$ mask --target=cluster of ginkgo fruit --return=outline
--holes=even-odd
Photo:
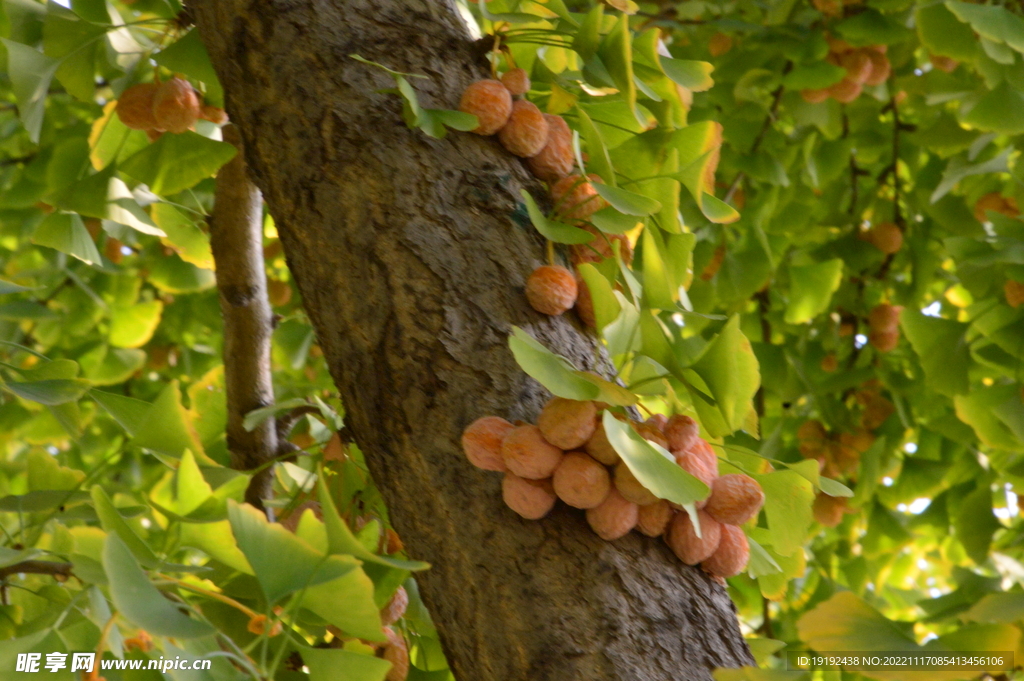
[[[843,40],[829,37],[828,41],[829,45],[829,53],[826,59],[829,63],[843,68],[845,72],[843,79],[827,88],[802,90],[801,95],[806,102],[813,103],[820,103],[832,98],[841,103],[851,103],[860,96],[865,86],[876,86],[885,82],[891,74],[891,64],[886,54],[887,45],[873,45],[865,47],[854,47]]]
[[[881,392],[881,386],[876,379],[866,383],[853,395],[854,399],[860,406],[860,426],[851,432],[831,432],[818,420],[806,420],[797,430],[798,447],[802,457],[817,460],[821,474],[830,478],[856,478],[861,456],[869,450],[877,438],[873,431],[880,427],[895,411],[895,407]],[[840,523],[844,515],[858,512],[848,506],[847,498],[830,496],[822,492],[817,494],[812,508],[816,521],[824,526],[835,527]]]
[[[651,538],[661,536],[682,563],[701,566],[712,576],[723,578],[740,574],[749,560],[749,545],[741,526],[757,516],[765,500],[760,484],[747,474],[718,474],[718,460],[710,444],[700,436],[698,423],[687,415],[656,415],[643,422],[634,422],[617,413],[614,417],[629,424],[638,435],[670,452],[677,465],[710,487],[710,497],[696,504],[699,534],[688,512],[653,493],[643,485],[610,442],[601,417],[606,405],[554,397],[545,405],[535,424],[513,423],[496,416],[481,417],[464,429],[462,446],[469,462],[481,469],[503,473],[502,494],[506,505],[525,519],[540,520],[552,510],[558,500],[571,507],[585,510],[586,520],[596,534],[607,541],[617,540],[635,529]]]
[[[176,76],[163,82],[140,83],[126,88],[117,101],[116,112],[121,122],[128,128],[145,131],[152,142],[166,132],[180,134],[194,128],[198,120],[204,119],[221,126],[229,121],[224,109],[203,103],[199,94],[186,79]]]
[[[990,211],[1012,218],[1019,218],[1020,214],[1018,203],[1014,197],[1007,197],[998,192],[990,192],[980,197],[976,202],[974,208],[974,216],[980,223],[989,221],[987,214]],[[1024,305],[1024,282],[1008,278],[1004,283],[1004,295],[1008,305],[1014,308]]]
[[[898,346],[900,336],[899,325],[900,316],[903,306],[895,306],[887,303],[883,303],[871,308],[868,317],[868,341],[879,352],[890,352]]]
[[[542,112],[534,103],[522,98],[532,86],[528,75],[522,68],[512,68],[498,79],[487,79],[474,82],[462,93],[459,110],[477,116],[479,126],[471,132],[487,136],[496,134],[500,143],[511,153],[526,160],[527,166],[536,177],[548,183],[556,219],[579,226],[595,236],[591,243],[571,247],[573,265],[614,256],[616,246],[620,257],[628,264],[632,261],[632,246],[624,235],[605,235],[587,222],[592,215],[608,205],[593,186],[603,180],[594,173],[585,177],[576,172],[572,130],[562,117]],[[592,299],[581,277],[567,268],[553,263],[536,268],[526,282],[526,295],[531,307],[544,314],[558,316],[575,306],[582,320],[589,326],[595,326]]]

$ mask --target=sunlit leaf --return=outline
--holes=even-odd
[[[791,265],[789,269],[790,281],[790,296],[785,315],[785,321],[790,324],[802,324],[810,321],[828,308],[832,295],[838,288],[842,279],[843,261],[838,258],[803,266]]]
[[[120,167],[121,171],[146,185],[156,194],[168,196],[193,186],[201,180],[211,176],[222,166],[235,156],[237,149],[230,144],[209,139],[191,131],[180,134],[167,133],[123,162]]]
[[[303,660],[309,668],[309,681],[383,681],[391,667],[389,662],[371,655],[357,653],[342,649],[303,648],[299,649]]]
[[[708,345],[707,349],[698,361],[691,367],[703,380],[717,404],[716,408],[721,414],[727,426],[733,430],[741,428],[750,408],[750,403],[760,383],[759,365],[749,341],[740,329],[738,316],[734,316]]]
[[[264,514],[249,505],[240,505],[230,500],[228,507],[229,518],[232,530],[239,547],[252,567],[268,601],[274,603],[288,594],[337,579],[358,568],[360,562],[351,556],[337,555],[326,556],[319,553],[278,523],[269,523]],[[289,556],[289,561],[277,560],[277,556]],[[377,634],[377,640],[381,640],[381,635]]]
[[[206,49],[197,30],[193,29],[154,56],[154,62],[174,72],[183,74],[205,85],[204,98],[206,102],[216,106],[223,106],[223,91]]]
[[[677,465],[671,454],[656,444],[647,441],[628,425],[617,420],[611,412],[606,410],[603,414],[602,422],[609,441],[633,474],[645,487],[658,497],[682,505],[692,504],[707,497],[710,491],[708,486]]]
[[[603,329],[620,315],[621,307],[615,296],[611,285],[608,281],[592,264],[584,263],[577,268],[589,291],[593,305],[597,329]]]

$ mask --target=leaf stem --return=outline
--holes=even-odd
[[[222,594],[205,589],[162,573],[157,573],[158,577],[176,585],[181,588],[206,597],[226,604],[240,611],[251,619],[260,614],[231,598]]]

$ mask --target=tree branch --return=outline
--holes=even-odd
[[[766,288],[758,292],[754,296],[758,302],[758,306],[762,338],[762,342],[766,345],[770,344],[771,340],[771,327],[767,317],[770,306],[770,300],[767,286]],[[759,418],[763,418],[765,411],[765,406],[764,387],[760,386],[755,395],[754,401],[756,412]]]
[[[891,169],[893,184],[893,222],[902,232],[906,232],[906,222],[900,207],[900,180],[898,174],[898,168],[900,148],[900,132],[903,127],[899,117],[899,111],[896,96],[893,95],[888,106],[891,110],[893,117],[892,158],[891,166],[884,172],[888,173]],[[895,255],[891,253],[886,255],[877,275],[878,280],[884,279],[888,273]]]
[[[780,85],[772,92],[772,102],[770,106],[768,114],[765,119],[759,132],[751,146],[748,155],[753,155],[759,148],[772,124],[776,117],[781,102],[781,98],[784,92],[784,86]],[[727,203],[730,202],[746,176],[745,171],[739,171],[731,183],[723,200]],[[782,74],[784,76],[792,69],[793,65],[792,61],[787,61],[783,69]]]
[[[58,576],[65,578],[71,577],[72,564],[63,562],[55,562],[36,560],[26,560],[0,569],[0,581],[5,580],[12,575],[17,574],[38,574]]]
[[[211,248],[215,263],[218,291],[224,322],[224,360],[228,415],[227,424],[227,441],[233,468],[252,471],[278,454],[278,440],[275,422],[271,418],[249,432],[243,427],[244,416],[251,411],[274,403],[270,358],[270,339],[273,327],[271,309],[269,304],[262,248],[262,196],[248,178],[240,136],[233,125],[223,127],[224,139],[239,148],[236,157],[219,171],[216,181],[214,210],[211,221]],[[264,510],[263,500],[270,497],[273,467],[268,467],[254,475],[245,494],[246,502]]]
[[[283,440],[287,439],[294,427],[303,416],[311,414],[316,414],[320,413],[319,408],[311,404],[309,405],[300,406],[277,418],[276,423],[276,428],[278,439]]]

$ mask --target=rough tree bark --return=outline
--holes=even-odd
[[[217,284],[224,325],[224,359],[227,402],[227,442],[233,468],[241,470],[256,470],[278,453],[277,433],[273,419],[265,421],[250,432],[243,427],[244,416],[251,411],[274,403],[270,356],[273,321],[268,296],[262,245],[262,196],[247,175],[243,146],[236,126],[228,125],[223,128],[224,139],[238,148],[238,155],[220,170],[216,181],[215,204],[211,221],[211,250],[216,266]],[[254,475],[246,492],[246,501],[263,510],[263,500],[270,496],[273,470],[269,467]]]
[[[635,534],[608,544],[587,529],[582,513],[562,508],[540,522],[525,522],[502,505],[499,476],[472,468],[460,453],[459,436],[469,421],[488,413],[531,420],[546,397],[519,369],[506,346],[510,324],[518,324],[581,367],[594,365],[594,343],[564,319],[545,319],[528,309],[522,290],[526,275],[542,261],[543,247],[527,220],[516,194],[531,182],[523,168],[492,140],[456,133],[439,142],[403,126],[398,98],[375,92],[390,85],[384,73],[349,58],[354,52],[395,69],[428,75],[414,82],[424,105],[454,107],[463,88],[486,71],[452,3],[442,0],[196,0],[197,25],[228,95],[227,109],[244,136],[248,164],[274,216],[291,267],[346,408],[347,423],[363,450],[408,551],[434,565],[418,579],[457,678],[468,681],[709,679],[709,668],[752,663],[725,590],[696,569],[681,565],[661,543]]]

